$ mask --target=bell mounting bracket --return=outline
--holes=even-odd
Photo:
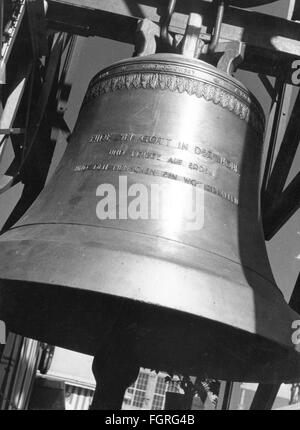
[[[180,54],[188,58],[204,59],[203,60],[216,65],[218,69],[230,75],[234,73],[243,60],[245,52],[245,44],[238,41],[220,41],[221,29],[224,15],[227,5],[227,1],[220,0],[216,0],[217,8],[217,12],[213,35],[210,37],[210,41],[207,43],[208,35],[203,33],[203,18],[200,14],[194,13],[190,13],[184,35],[178,34],[171,34],[168,29],[176,5],[176,1],[170,0],[166,15],[163,19],[161,25],[156,24],[147,18],[139,21],[137,27],[135,41],[135,56],[142,56],[151,55],[159,52],[164,53],[175,53]]]

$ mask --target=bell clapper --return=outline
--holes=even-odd
[[[90,407],[91,410],[121,410],[126,389],[137,379],[140,367],[138,361],[135,351],[134,338],[127,330],[119,330],[118,333],[114,334],[108,344],[95,355],[93,363],[92,369],[96,382],[96,386],[93,401]]]

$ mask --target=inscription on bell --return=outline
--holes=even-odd
[[[91,136],[88,142],[92,144],[101,145],[101,152],[105,162],[97,163],[90,163],[78,165],[74,168],[74,172],[97,171],[110,171],[129,174],[138,174],[159,177],[183,182],[194,187],[203,186],[205,191],[218,196],[238,206],[238,198],[231,193],[218,188],[218,186],[206,183],[200,175],[197,179],[181,172],[188,171],[194,174],[203,175],[215,180],[218,169],[218,165],[224,167],[234,174],[239,175],[239,168],[237,164],[214,151],[199,144],[192,143],[161,136],[137,134],[130,132],[109,132],[105,131]],[[132,164],[136,160],[145,160],[153,162],[153,166]],[[108,163],[112,159],[120,161],[118,163]],[[163,165],[164,169],[158,168],[159,164]],[[141,149],[142,146],[147,146],[147,149]],[[155,150],[150,150],[152,146]]]
[[[126,154],[126,151],[125,150],[115,149],[110,149],[108,153],[109,155],[117,157],[121,156]]]
[[[117,148],[113,148],[108,150],[108,156],[115,158],[119,158],[124,156],[128,156],[132,159],[150,160],[163,163],[168,164],[175,166],[180,166],[187,169],[195,171],[199,173],[207,175],[213,177],[215,176],[215,172],[204,166],[198,163],[184,160],[179,158],[166,156],[160,153],[148,151],[141,151],[135,150],[129,151]]]
[[[106,142],[110,141],[111,135],[108,133],[101,134],[103,133],[99,134],[98,134],[91,136],[90,140],[89,138],[89,143],[93,143]]]
[[[133,173],[164,178],[182,182],[195,187],[199,186],[203,186],[205,191],[220,197],[226,200],[235,205],[239,204],[238,198],[227,192],[219,189],[213,185],[207,184],[195,179],[186,176],[175,174],[171,172],[163,170],[146,167],[139,166],[135,165],[133,166],[129,166],[125,164],[119,164],[96,163],[92,164],[84,164],[75,166],[74,172],[101,171],[113,171],[115,172],[132,174]]]
[[[220,154],[199,144],[195,144],[164,137],[152,135],[153,136],[131,133],[111,133],[103,132],[91,136],[88,142],[95,144],[103,144],[103,145],[116,142],[130,144],[138,144],[159,146],[171,148],[192,154],[222,166],[234,173],[240,176],[240,169],[237,163],[228,159]],[[182,165],[182,163],[179,158],[173,157],[179,161],[177,163],[175,160],[173,164]],[[118,156],[118,154],[113,152],[109,155]],[[135,156],[138,158],[143,158],[138,155]],[[118,148],[118,150],[123,151],[123,149]],[[136,154],[139,152],[144,152],[142,151],[136,151]],[[144,154],[151,153],[147,151]],[[158,159],[155,154],[154,158]],[[149,155],[149,159],[153,156]],[[145,155],[144,159],[148,157]],[[203,173],[202,169],[199,170]],[[115,147],[113,150],[117,150]],[[125,154],[119,154],[124,156]],[[193,168],[192,166],[188,168]]]

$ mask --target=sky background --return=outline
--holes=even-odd
[[[71,130],[76,121],[82,100],[90,80],[98,71],[114,62],[124,58],[132,56],[133,50],[132,46],[99,38],[78,38],[75,60],[76,64],[72,89],[65,118]],[[274,275],[278,285],[288,300],[296,281],[300,267],[300,215],[299,210],[293,217],[268,244],[268,251]],[[251,89],[262,104],[267,114],[270,107],[270,101],[263,86],[254,74],[239,72],[237,76],[241,81]],[[19,184],[0,196],[0,228],[4,223],[20,196],[23,186]],[[281,0],[266,6],[256,9],[266,13],[281,16],[287,16],[288,0]],[[66,147],[66,140],[60,135],[48,179],[52,175]],[[13,156],[12,148],[8,145],[3,162],[0,166],[0,175],[4,173]],[[291,178],[299,171],[300,161],[300,149],[298,153],[290,177]]]

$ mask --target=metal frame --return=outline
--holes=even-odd
[[[49,0],[47,11],[42,0],[20,0],[20,9],[8,41],[2,45],[3,19],[3,1],[0,10],[0,44],[1,49],[0,83],[4,84],[4,73],[11,60],[12,52],[20,47],[16,42],[19,29],[23,26],[28,26],[32,56],[21,70],[21,78],[15,77],[14,83],[9,83],[8,95],[3,101],[5,106],[0,125],[0,161],[7,136],[11,137],[16,155],[16,160],[0,183],[0,193],[21,180],[25,185],[22,197],[5,226],[4,230],[14,224],[26,210],[44,186],[56,143],[51,140],[51,131],[53,126],[69,131],[63,119],[63,115],[67,98],[62,89],[71,66],[75,40],[74,35],[99,36],[134,44],[138,22],[142,19],[150,20],[157,29],[163,18],[167,4],[157,7],[157,0],[59,0]],[[288,125],[286,117],[290,107],[292,90],[291,81],[293,60],[300,58],[300,24],[289,19],[300,19],[300,8],[291,0],[288,19],[278,18],[231,7],[225,10],[223,25],[220,29],[220,44],[236,41],[246,45],[242,67],[259,74],[273,100],[267,135],[269,149],[262,189],[262,211],[266,240],[270,240],[300,207],[300,172],[285,189],[287,179],[296,153],[300,138],[300,94],[296,100]],[[215,18],[214,7],[211,0],[187,0],[179,3],[170,23],[170,33],[182,36],[185,32],[187,17],[190,13],[202,14],[205,34],[199,35],[204,42],[211,42]],[[278,392],[279,385],[259,386],[251,409],[270,409]],[[296,311],[300,313],[300,279],[299,275],[290,304]],[[223,405],[221,399],[218,408],[229,409],[232,383],[223,386]],[[69,49],[64,65],[61,71],[61,58],[65,49]],[[37,173],[38,180],[33,180],[32,172],[37,164],[41,167]],[[276,85],[272,86],[266,76],[276,76]],[[38,100],[33,110],[32,93],[38,94]],[[41,67],[41,60],[45,57],[45,66]],[[14,120],[22,118],[22,126]],[[41,68],[45,73],[45,80]]]
[[[291,117],[287,124],[288,112],[291,106],[292,86],[284,83],[284,79],[277,79],[274,90],[273,97],[273,109],[271,113],[267,136],[269,147],[262,187],[262,212],[265,235],[265,240],[271,240],[275,235],[300,207],[300,171],[291,183],[284,189],[299,145],[300,137],[300,125],[297,117],[300,112],[300,93],[299,93],[292,110]],[[251,410],[271,410],[279,390],[282,384],[260,384],[255,395],[251,406]],[[296,312],[300,313],[300,273],[299,275],[289,304]],[[295,0],[290,0],[289,8],[287,18],[289,20],[295,17],[294,12],[296,3]]]
[[[256,392],[251,406],[251,410],[270,410],[272,407],[279,391],[281,384],[260,384]],[[300,309],[300,272],[289,303],[292,309],[299,313]]]
[[[5,42],[3,39],[3,31],[4,27],[3,23],[4,13],[4,1],[1,2],[1,11],[0,16],[1,22],[0,26],[2,31],[1,32],[1,41],[0,48],[1,52],[0,71],[0,84],[6,84],[6,66],[9,60],[12,51],[20,28],[25,14],[25,0],[21,0],[20,5],[18,10],[16,10],[15,14],[12,18],[12,21],[9,29],[9,33]]]
[[[16,81],[6,101],[0,121],[0,163],[4,151],[8,134],[14,134],[9,130],[16,130],[12,128],[25,90],[25,88],[29,77],[32,70],[32,62],[30,62],[29,65],[22,70],[19,76],[16,77]]]
[[[264,74],[278,76],[284,71],[286,81],[290,82],[290,75],[291,63],[300,56],[300,24],[283,19],[233,7],[228,7],[224,15],[224,19],[220,34],[220,43],[227,41],[236,41],[245,43],[247,47],[242,68]],[[134,35],[137,23],[141,19],[148,19],[158,24],[162,21],[168,2],[160,2],[156,0],[88,0],[49,0],[47,18],[49,26],[54,29],[84,36],[99,36],[129,43],[134,44]],[[203,26],[207,33],[202,36],[211,40],[211,33],[215,23],[215,7],[211,0],[185,0],[179,2],[170,23],[170,32],[184,36],[187,20],[187,16],[191,13],[197,13],[204,17]]]
[[[266,240],[271,240],[278,231],[300,207],[300,203],[299,199],[300,191],[299,175],[295,178],[289,186],[284,190],[299,145],[300,135],[299,117],[300,111],[300,93],[298,96],[293,108],[290,120],[285,130],[278,153],[274,163],[272,163],[274,158],[274,152],[280,140],[279,133],[283,134],[284,126],[278,117],[282,113],[286,103],[286,94],[284,91],[279,93],[280,100],[274,120],[265,175],[264,183],[264,187],[262,198],[263,218]],[[290,93],[287,99],[290,100]],[[279,128],[281,124],[281,131]]]

